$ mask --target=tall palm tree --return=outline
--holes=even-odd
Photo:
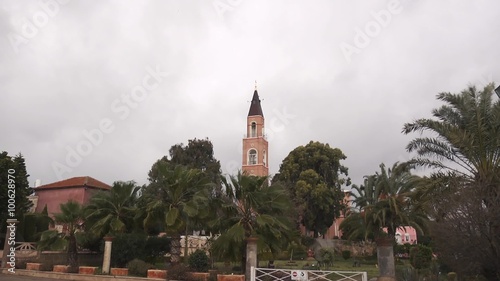
[[[439,93],[436,98],[446,104],[432,111],[433,118],[421,118],[404,125],[403,133],[407,134],[415,132],[429,132],[431,136],[423,136],[413,139],[407,146],[408,152],[416,152],[417,156],[411,161],[417,165],[435,169],[426,186],[420,191],[428,201],[425,205],[432,210],[436,220],[436,224],[440,227],[446,226],[459,229],[465,227],[476,229],[476,233],[482,233],[466,238],[475,241],[483,240],[485,246],[471,249],[459,248],[453,249],[455,257],[450,255],[448,262],[455,265],[455,270],[463,271],[465,267],[455,262],[457,255],[463,256],[460,260],[470,264],[478,264],[479,272],[468,271],[472,274],[481,273],[490,280],[500,280],[500,217],[500,100],[493,101],[494,84],[488,84],[482,91],[478,91],[474,86],[470,86],[459,94]],[[454,220],[460,209],[467,206],[475,200],[474,196],[460,196],[464,194],[469,194],[472,189],[481,199],[481,208],[477,212],[478,219],[473,220]],[[460,202],[455,202],[447,209],[438,207],[444,203],[437,200],[441,198],[459,198]],[[440,244],[448,248],[448,240],[444,239]],[[487,216],[488,220],[480,219]],[[446,259],[445,254],[441,257]]]
[[[208,195],[209,181],[202,171],[195,169],[188,169],[180,165],[173,167],[167,163],[160,163],[157,167],[158,174],[155,178],[145,190],[144,196],[146,200],[146,216],[143,222],[145,226],[158,221],[164,226],[167,234],[171,236],[171,260],[172,264],[179,263],[181,246],[180,240],[180,236],[185,230],[189,219],[201,218],[208,215],[204,210],[207,205]]]
[[[64,232],[64,238],[68,240],[67,251],[68,255],[67,260],[70,267],[70,272],[76,272],[78,268],[77,242],[75,233],[82,227],[84,219],[84,215],[82,206],[78,202],[72,201],[68,202],[60,205],[61,213],[55,214],[54,216],[54,220],[56,224],[62,224]]]
[[[91,198],[89,203],[85,208],[86,220],[90,224],[89,230],[102,238],[104,235],[121,233],[132,230],[134,217],[137,210],[136,204],[137,198],[137,193],[140,188],[132,181],[125,182],[117,181],[113,185],[110,191],[103,191],[95,195]]]
[[[364,234],[365,239],[370,236],[373,236],[377,242],[378,250],[379,269],[381,276],[395,277],[395,269],[392,245],[394,241],[396,232],[398,229],[411,226],[421,233],[426,227],[426,223],[427,219],[426,215],[419,206],[412,203],[411,198],[412,193],[420,183],[420,177],[411,174],[412,165],[408,163],[400,163],[396,162],[391,168],[386,169],[384,164],[380,164],[380,171],[370,176],[365,177],[365,183],[359,188],[360,194],[355,197],[354,201],[360,209],[360,211],[351,213],[342,224],[342,228],[347,229],[351,237],[358,236]]]
[[[235,176],[223,177],[224,192],[222,202],[222,212],[217,222],[221,230],[221,234],[213,243],[211,250],[213,254],[221,258],[236,260],[240,258],[242,268],[246,273],[249,269],[246,264],[247,259],[246,244],[249,238],[258,238],[258,246],[273,253],[277,252],[283,241],[289,241],[293,238],[292,223],[287,215],[291,207],[290,200],[285,189],[280,186],[268,186],[268,177],[249,176],[240,172]]]

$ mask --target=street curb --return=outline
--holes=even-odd
[[[14,273],[9,272],[8,269],[2,269],[0,273],[7,275],[16,275],[36,277],[51,278],[63,280],[68,280],[91,281],[153,281],[162,280],[164,279],[152,278],[146,278],[126,276],[120,276],[98,275],[87,275],[68,273],[63,273],[47,271],[37,271],[20,269],[16,269]]]

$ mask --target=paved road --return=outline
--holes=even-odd
[[[5,281],[62,281],[59,279],[48,278],[36,277],[27,276],[12,274],[4,274],[0,273],[0,280]]]

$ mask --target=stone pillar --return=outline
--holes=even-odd
[[[7,224],[5,240],[1,265],[1,268],[9,268],[11,267],[11,262],[13,262],[12,264],[15,264],[16,259],[14,250],[10,252],[11,248],[15,248],[16,229],[19,222],[17,219],[7,219]]]
[[[378,266],[380,275],[377,280],[382,281],[396,280],[395,275],[395,263],[394,258],[393,247],[394,239],[390,237],[384,237],[376,239],[377,248]]]
[[[109,236],[105,236],[107,237],[104,237],[105,242],[104,253],[103,261],[102,272],[104,274],[109,274],[110,270],[110,263],[111,255],[112,243],[113,237]]]
[[[245,276],[245,280],[250,281],[251,281],[251,273],[252,267],[257,267],[257,238],[251,237],[246,240],[247,241],[246,250],[246,261]]]

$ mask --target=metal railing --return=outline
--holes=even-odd
[[[36,248],[36,243],[34,242],[16,242],[15,251],[16,249],[16,256],[23,258],[30,257],[34,257],[38,255],[38,252]]]
[[[251,281],[321,281],[368,281],[367,272],[341,271],[306,270],[282,269],[258,268],[252,267],[251,274]]]
[[[263,139],[267,140],[267,134],[264,134],[260,136],[256,135],[252,136],[251,134],[244,134],[243,137],[245,139],[259,138],[263,138]]]

